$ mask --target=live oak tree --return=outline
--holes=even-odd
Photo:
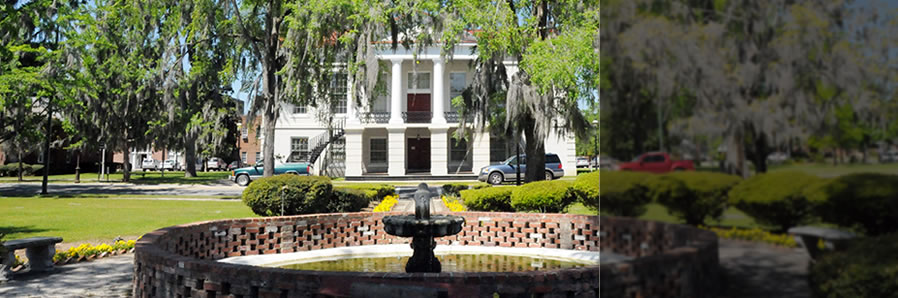
[[[156,19],[145,17],[153,15],[153,1],[135,0],[100,0],[80,10],[73,21],[78,27],[67,42],[78,62],[73,67],[78,70],[76,81],[80,83],[77,89],[77,98],[85,116],[100,134],[91,137],[89,141],[106,146],[107,151],[124,153],[124,181],[130,181],[130,154],[132,149],[146,146],[151,142],[146,133],[150,129],[149,122],[161,108],[160,87],[153,71],[159,62],[162,52],[157,38],[160,34]]]
[[[460,16],[443,35],[456,36],[466,29],[473,30],[477,43],[476,74],[462,113],[475,115],[474,126],[483,129],[491,121],[489,116],[499,108],[505,112],[505,130],[526,139],[527,164],[540,165],[545,162],[545,139],[552,130],[563,134],[573,132],[585,138],[589,125],[577,106],[580,101],[588,101],[592,107],[598,105],[599,67],[599,1],[497,1],[469,0],[455,2],[453,8]],[[527,181],[543,180],[545,176],[543,167],[529,166],[525,176]],[[505,59],[517,63],[518,71],[508,78],[509,68],[504,63]],[[504,95],[504,102],[498,105],[493,103]]]

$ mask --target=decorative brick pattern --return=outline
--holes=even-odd
[[[397,213],[345,213],[212,221],[165,228],[147,234],[136,244],[134,292],[135,297],[273,297],[349,296],[352,284],[383,284],[424,286],[442,289],[451,297],[493,297],[494,293],[513,295],[528,293],[583,297],[598,297],[600,266],[560,270],[511,273],[353,273],[300,271],[219,263],[214,260],[235,256],[285,253],[327,248],[351,246],[408,243],[410,239],[390,236],[383,231],[382,217]],[[600,225],[598,216],[547,214],[461,212],[456,214],[466,217],[466,224],[458,235],[436,239],[439,245],[454,245],[555,248],[596,251],[610,249],[616,253],[634,256],[647,256],[661,254],[662,258],[644,258],[623,264],[601,267],[601,273],[620,274],[619,278],[602,276],[604,287],[631,297],[645,293],[667,293],[660,296],[701,297],[672,293],[697,293],[684,290],[703,285],[703,276],[696,277],[691,268],[701,266],[706,262],[717,264],[716,238],[704,239],[700,230],[687,227],[613,218]],[[654,265],[648,259],[677,266],[658,276],[644,269]],[[679,246],[691,249],[684,237],[700,237],[702,250],[682,251]],[[600,241],[604,234],[613,238],[617,244]],[[713,244],[713,259],[697,255],[712,252],[709,244]],[[646,281],[645,287],[640,287],[639,281]],[[621,240],[625,234],[631,240]],[[684,259],[677,262],[668,258]]]

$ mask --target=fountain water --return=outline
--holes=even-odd
[[[436,246],[435,237],[440,237],[454,235],[460,232],[465,222],[464,217],[447,215],[431,215],[430,209],[431,201],[434,195],[430,191],[426,183],[420,183],[414,196],[415,206],[415,215],[388,216],[383,218],[386,233],[400,237],[412,237],[411,247],[414,253],[406,265],[406,272],[428,272],[437,273],[441,272],[441,263],[434,255],[434,250]]]

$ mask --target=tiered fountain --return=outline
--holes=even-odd
[[[430,208],[433,195],[425,183],[421,183],[414,195],[415,207],[415,216],[408,215],[388,216],[383,218],[385,233],[400,237],[412,237],[411,247],[414,251],[405,268],[407,273],[418,272],[426,272],[437,273],[441,272],[441,264],[434,254],[434,249],[437,245],[433,238],[454,235],[460,232],[465,222],[464,217],[448,215],[431,215]]]

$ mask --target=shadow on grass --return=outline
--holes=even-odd
[[[31,226],[0,226],[0,235],[5,235],[4,240],[13,240],[10,235],[17,234],[26,234],[24,235],[52,231],[48,229],[38,228]]]

